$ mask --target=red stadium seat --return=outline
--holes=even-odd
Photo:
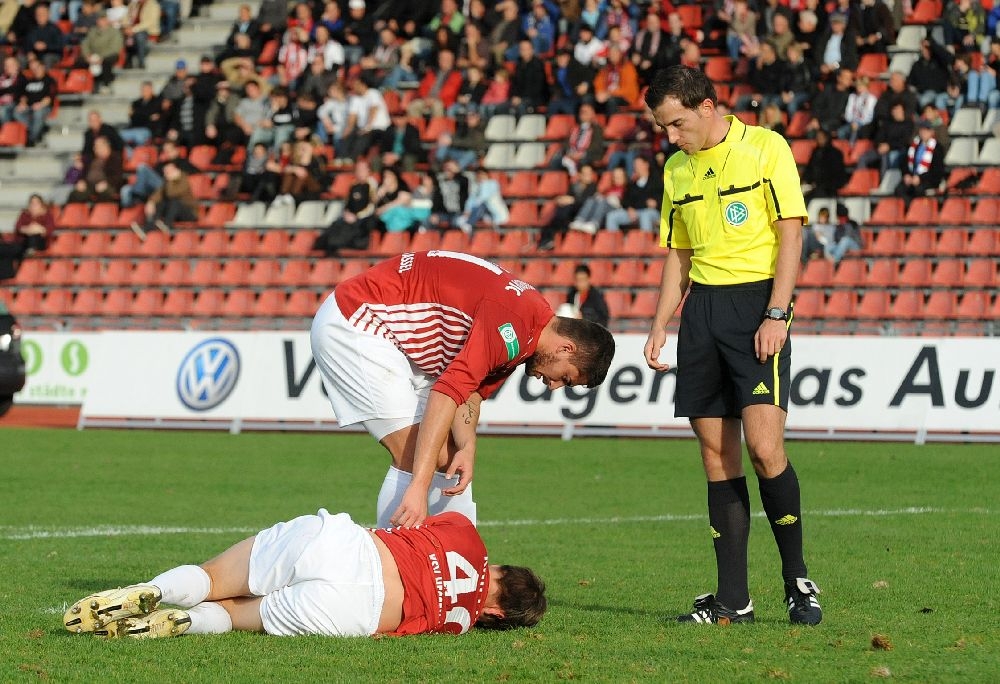
[[[827,301],[823,311],[823,317],[829,319],[848,319],[854,317],[857,304],[857,293],[853,290],[835,290],[831,295]]]
[[[896,225],[901,223],[905,216],[905,206],[902,198],[894,197],[887,197],[881,199],[875,206],[867,223],[874,226],[883,225]]]
[[[280,257],[289,253],[288,247],[289,235],[286,231],[278,229],[272,229],[264,231],[260,239],[254,243],[254,254],[259,257]]]
[[[256,306],[256,296],[252,290],[245,288],[229,290],[225,295],[223,316],[231,318],[247,318],[259,315]]]
[[[244,229],[235,232],[229,240],[225,254],[228,256],[235,256],[250,257],[258,254],[258,246],[260,242],[260,237],[257,231]],[[206,240],[208,236],[206,233]]]
[[[562,141],[566,140],[575,124],[573,115],[567,114],[556,114],[548,117],[546,126],[546,130],[541,139],[544,141]]]
[[[85,203],[66,203],[55,217],[55,224],[56,228],[79,228],[89,226],[89,206]]]
[[[245,285],[249,282],[250,263],[244,259],[229,259],[223,263],[222,267],[219,272],[217,281],[220,286],[227,287],[237,287]]]
[[[863,287],[867,281],[867,268],[864,260],[847,258],[839,262],[832,284],[843,287]]]
[[[27,143],[27,129],[25,125],[16,121],[10,121],[0,125],[0,147],[24,147]]]
[[[422,142],[436,142],[444,133],[453,134],[455,131],[455,119],[452,117],[443,116],[431,118],[421,138]]]
[[[103,202],[94,204],[89,216],[87,226],[94,228],[110,228],[118,226],[118,205],[114,203]]]
[[[315,293],[309,290],[297,290],[291,293],[286,304],[286,316],[301,317],[312,317],[316,312],[321,302]]]
[[[411,240],[409,249],[414,252],[427,251],[438,248],[440,241],[440,235],[435,231],[425,231],[414,234]]]
[[[904,245],[904,254],[911,255],[928,256],[936,254],[936,237],[934,229],[928,228],[918,228],[908,232]],[[933,225],[933,223],[927,223],[921,225]]]
[[[448,230],[441,236],[440,249],[448,251],[453,251],[473,253],[470,246],[470,236],[466,235],[463,231],[457,230]]]
[[[590,254],[591,247],[593,239],[590,234],[574,230],[569,230],[566,234],[556,241],[556,253],[565,256],[586,256]]]
[[[627,231],[623,239],[621,255],[629,257],[664,256],[665,251],[659,247],[659,237],[658,233],[653,233],[637,230]]]
[[[971,213],[970,222],[975,225],[986,225],[993,226],[1000,223],[1000,201],[996,198],[980,198],[977,202]]]
[[[631,305],[631,295],[628,290],[618,289],[609,289],[604,292],[610,315],[612,319],[623,318],[629,318],[632,316]]]
[[[631,310],[632,316],[641,319],[651,319],[655,316],[659,294],[658,290],[644,289],[638,291],[632,303]]]
[[[870,254],[883,256],[900,254],[903,252],[904,240],[904,234],[902,230],[891,228],[882,228],[877,230],[868,250]]]
[[[889,319],[914,320],[920,319],[923,315],[923,296],[921,291],[913,289],[905,289],[899,291],[892,304],[886,314]]]
[[[132,301],[130,315],[136,317],[170,316],[178,315],[166,309],[164,305],[164,296],[163,291],[155,288],[146,288],[138,291]],[[189,291],[181,290],[173,290],[172,292],[180,293],[189,297],[191,296]]]
[[[802,165],[807,164],[816,146],[815,140],[805,139],[795,139],[790,141],[790,145],[793,156],[797,165]]]
[[[284,316],[287,297],[284,291],[280,289],[273,288],[262,291],[257,299],[253,315],[260,317],[276,318]]]
[[[998,283],[997,268],[997,262],[995,258],[975,258],[969,260],[963,284],[966,287],[996,288]]]
[[[48,289],[42,296],[38,304],[37,313],[44,316],[59,316],[68,314],[72,314],[72,292],[68,289]]]
[[[726,83],[733,81],[733,75],[732,64],[728,56],[709,56],[704,64],[703,71],[713,82]]]
[[[962,259],[940,259],[933,273],[933,283],[940,287],[962,287],[964,280],[964,264]],[[920,285],[922,286],[929,284],[925,282]]]
[[[166,287],[186,286],[192,284],[192,271],[188,259],[171,259],[164,262],[161,270],[153,273],[147,278],[148,282],[135,284],[146,286],[160,285]],[[154,260],[144,260],[140,262],[146,268],[159,264]],[[213,263],[205,260],[206,266]]]
[[[102,262],[98,259],[84,259],[79,262],[72,276],[72,283],[78,286],[91,287],[97,287],[101,285],[104,279],[103,274]]]
[[[949,197],[944,202],[938,215],[937,224],[941,226],[962,226],[968,224],[971,218],[971,206],[969,198],[959,197]]]
[[[510,210],[510,217],[507,225],[513,228],[529,228],[538,227],[542,224],[539,215],[539,210],[538,205],[533,201],[529,200],[513,201]]]
[[[942,231],[938,238],[936,246],[936,254],[941,256],[963,255],[966,251],[967,230],[963,227],[945,227]]]
[[[565,171],[554,170],[550,171],[543,171],[539,181],[531,196],[550,198],[560,195],[567,194],[569,189],[569,179],[568,175]]]
[[[931,264],[930,260],[924,259],[909,259],[904,264],[899,274],[899,285],[906,287],[928,287],[932,284]]]
[[[379,254],[387,256],[397,255],[409,250],[410,236],[408,232],[399,232],[395,233],[387,233],[383,236],[379,246]]]
[[[113,318],[121,318],[130,315],[132,306],[133,296],[131,290],[123,288],[118,288],[109,291],[102,305],[101,314],[106,317]]]
[[[67,312],[75,316],[88,317],[95,317],[101,315],[103,304],[103,296],[100,290],[96,289],[82,289],[77,292],[73,300],[71,311]]]
[[[922,197],[912,199],[907,207],[903,221],[906,225],[915,226],[931,226],[936,224],[938,217],[938,207],[936,198]]]
[[[224,227],[227,222],[231,221],[234,217],[236,212],[236,208],[235,204],[230,202],[216,201],[209,206],[207,214],[199,222],[200,225],[211,228],[219,228]]]
[[[67,259],[51,260],[45,275],[47,284],[56,285],[72,285],[74,282],[73,262]]]
[[[523,269],[519,272],[514,272],[518,277],[539,289],[562,284],[553,281],[552,276],[553,271],[552,264],[548,259],[542,258],[535,258],[525,260]]]
[[[868,289],[861,298],[856,310],[856,316],[862,319],[881,320],[886,316],[889,306],[889,291],[885,289]]]
[[[989,306],[989,296],[986,292],[975,290],[973,291],[966,291],[962,296],[955,310],[955,317],[964,320],[985,320]]]
[[[812,319],[821,318],[824,306],[824,299],[822,291],[818,289],[802,289],[796,294],[794,302],[794,318]]]
[[[505,196],[511,198],[515,198],[536,197],[539,185],[538,174],[531,171],[516,171],[510,177]]]
[[[884,53],[869,53],[861,56],[856,72],[858,76],[866,76],[872,79],[877,79],[884,73],[888,71],[888,56]]]
[[[890,287],[896,285],[898,274],[898,269],[896,261],[892,259],[877,259],[872,262],[867,275],[867,286]]]
[[[635,128],[636,120],[634,115],[626,113],[617,113],[610,116],[607,125],[604,130],[604,135],[606,140],[622,140]]]
[[[204,258],[196,261],[190,272],[189,279],[190,284],[197,288],[213,287],[218,281],[221,268],[221,264],[214,259]]]
[[[106,256],[110,242],[110,233],[103,231],[90,231],[84,235],[78,252],[79,256],[102,257]]]
[[[469,245],[469,252],[478,256],[487,257],[496,254],[500,243],[500,235],[494,230],[490,229],[473,231]]]
[[[980,228],[972,231],[972,234],[966,246],[966,254],[970,256],[996,256],[997,251],[998,235],[996,230]]]
[[[852,174],[847,184],[841,189],[840,194],[850,196],[867,196],[879,186],[878,169],[856,169]]]
[[[223,291],[219,289],[203,289],[198,291],[194,298],[191,308],[191,315],[197,317],[215,318],[225,316],[226,314],[225,299]]]
[[[802,269],[797,282],[799,287],[829,287],[836,283],[833,264],[828,260],[823,258],[809,260]]]
[[[957,294],[951,291],[937,290],[932,292],[924,306],[923,316],[931,320],[945,320],[953,317],[957,306]]]

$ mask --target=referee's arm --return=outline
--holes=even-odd
[[[768,308],[779,307],[785,311],[789,310],[800,264],[802,237],[802,219],[798,217],[776,220],[775,225],[778,235],[778,252],[776,261],[774,282]],[[760,362],[764,363],[767,359],[780,351],[787,337],[787,322],[764,319],[755,337],[755,351]]]
[[[658,358],[666,339],[666,327],[675,312],[688,288],[692,249],[672,248],[666,254],[657,307],[644,351],[647,364],[652,370],[663,371],[669,370],[669,364],[661,363]]]

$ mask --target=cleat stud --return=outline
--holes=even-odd
[[[81,607],[78,605],[74,605],[70,611],[74,614],[79,614],[81,611]]]

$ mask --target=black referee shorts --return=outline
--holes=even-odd
[[[675,415],[679,417],[739,417],[744,407],[757,404],[773,404],[787,411],[790,376],[791,340],[789,336],[780,352],[761,364],[754,351],[754,337],[763,320],[763,314],[768,304],[773,280],[766,280],[746,284],[715,286],[693,283],[682,311],[678,340],[675,403]]]

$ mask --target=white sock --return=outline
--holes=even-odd
[[[148,582],[161,590],[163,603],[174,605],[187,609],[196,606],[207,598],[211,590],[211,580],[207,572],[198,565],[183,565],[172,569],[160,574]]]
[[[202,602],[186,610],[191,618],[191,625],[187,632],[189,634],[220,634],[232,631],[232,618],[223,606],[215,602]]]
[[[444,496],[441,490],[453,487],[458,483],[458,475],[453,476],[451,480],[447,479],[444,473],[436,472],[432,484],[429,495],[429,514],[434,515],[450,511],[464,514],[475,526],[476,522],[476,505],[473,499],[472,485],[470,484],[462,494],[454,496]]]
[[[381,528],[392,527],[390,519],[402,501],[403,495],[412,480],[412,474],[390,466],[385,477],[377,499],[377,527]]]

